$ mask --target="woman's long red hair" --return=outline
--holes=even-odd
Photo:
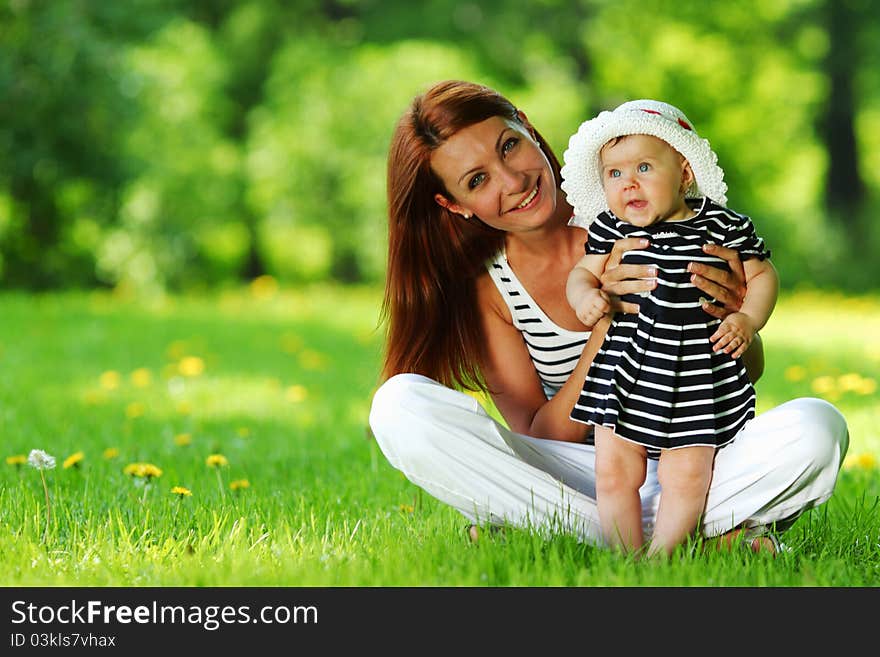
[[[447,386],[476,390],[485,388],[480,369],[484,341],[476,295],[476,278],[485,271],[485,261],[503,247],[505,232],[491,228],[476,219],[466,220],[436,204],[435,194],[449,195],[429,165],[432,152],[461,129],[496,116],[521,122],[515,105],[489,87],[455,80],[438,83],[412,101],[409,110],[400,118],[390,144],[387,174],[387,188],[389,219],[387,272],[381,318],[387,323],[382,379],[404,372],[423,374]],[[559,162],[540,134],[535,134],[559,181]]]

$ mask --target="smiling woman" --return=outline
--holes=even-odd
[[[382,385],[374,395],[370,418],[371,428],[386,458],[412,481],[473,521],[570,531],[589,542],[602,543],[595,500],[595,456],[591,427],[569,420],[583,381],[602,338],[602,331],[588,332],[564,297],[566,277],[584,253],[585,230],[569,224],[573,211],[560,187],[560,167],[557,158],[526,115],[496,91],[474,83],[445,80],[414,99],[397,124],[388,158],[389,247],[383,315],[388,324]],[[750,422],[716,460],[702,528],[705,535],[738,539],[744,527],[751,527],[749,545],[767,524],[790,524],[800,513],[830,497],[848,441],[846,424],[837,409],[818,399],[799,399],[783,405]],[[712,312],[721,318],[740,309],[745,291],[742,261],[734,250],[712,246],[711,253],[728,263],[729,271],[692,262],[693,284],[720,303]],[[645,245],[644,240],[634,238],[618,240],[600,281],[616,312],[637,312],[637,303],[621,303],[620,297],[653,289],[657,284],[648,265],[619,264],[623,252]],[[640,499],[644,531],[650,536],[660,499],[656,468],[649,464]],[[487,390],[505,423],[495,422],[475,399],[453,388]],[[759,376],[763,356],[759,339],[743,357],[753,378]]]
[[[438,192],[434,197],[439,206],[468,219],[476,215],[486,224],[500,230],[522,230],[529,218],[543,218],[537,211],[542,203],[552,204],[555,200],[553,175],[548,158],[541,149],[533,131],[529,128],[524,115],[518,112],[517,120],[492,117],[460,131],[455,138],[444,143],[431,156],[432,167],[442,180],[455,182],[446,186],[446,194]],[[543,189],[551,189],[551,195],[538,193]]]

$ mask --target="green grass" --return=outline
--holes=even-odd
[[[144,303],[103,294],[0,295],[0,586],[876,586],[880,581],[880,430],[879,395],[869,382],[880,380],[880,305],[877,298],[856,299],[807,293],[784,296],[763,335],[768,353],[767,373],[759,384],[759,411],[796,396],[822,394],[842,409],[852,429],[850,456],[831,501],[803,517],[783,537],[796,550],[777,559],[746,554],[680,555],[664,563],[638,563],[559,535],[547,539],[527,530],[509,530],[472,544],[464,539],[462,516],[422,493],[388,465],[365,428],[382,342],[375,328],[380,291],[321,287],[306,291],[240,290],[217,295]],[[58,468],[46,472],[52,515],[45,540],[46,507],[39,473],[30,467],[5,464],[3,458],[41,448],[58,458]],[[146,488],[122,471],[131,462],[155,463],[163,473]],[[222,453],[230,464],[218,470],[206,466],[207,456]],[[62,468],[62,460],[79,450],[85,453],[79,467]],[[178,499],[171,487],[188,487],[193,496]],[[244,478],[251,486],[233,492],[228,484]],[[102,456],[108,447],[119,451],[115,459]],[[183,433],[191,437],[188,446],[175,441]]]

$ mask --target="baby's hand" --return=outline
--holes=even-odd
[[[723,351],[735,359],[739,357],[747,350],[753,339],[756,332],[754,325],[748,315],[740,312],[736,312],[729,315],[723,320],[714,334],[710,337],[710,341],[714,343],[713,352]]]
[[[591,288],[582,293],[577,302],[573,307],[578,318],[585,326],[591,328],[607,313],[611,310],[610,298],[608,294],[599,289]]]

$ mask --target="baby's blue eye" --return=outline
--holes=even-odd
[[[621,176],[621,172],[616,169],[614,169],[609,171],[609,176],[612,178],[617,178]]]
[[[638,171],[641,173],[646,173],[649,169],[649,165],[646,163],[640,163],[638,167]]]

